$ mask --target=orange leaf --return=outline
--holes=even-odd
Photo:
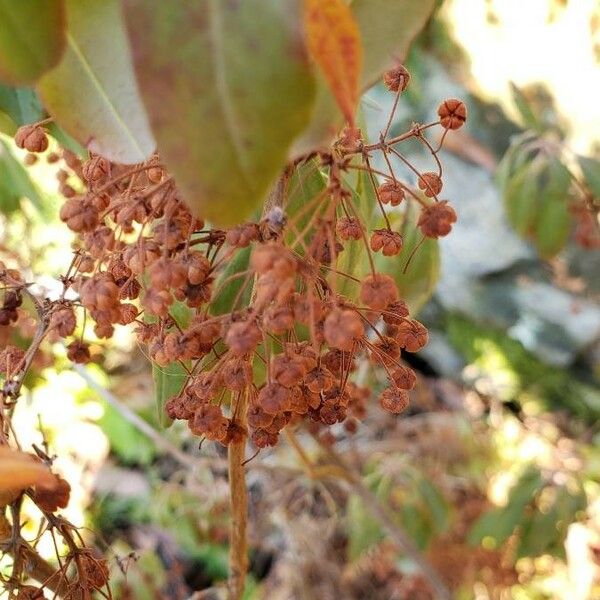
[[[343,0],[304,0],[304,18],[308,48],[315,62],[319,65],[342,112],[350,125],[354,124],[354,115],[359,96],[362,61],[362,47],[359,29],[352,12]]]
[[[0,448],[0,493],[5,492],[20,491],[37,484],[41,484],[52,485],[55,480],[55,477],[44,464],[35,460],[31,455],[5,447]]]

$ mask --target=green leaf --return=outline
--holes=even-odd
[[[28,173],[19,160],[13,155],[9,144],[4,140],[0,138],[0,211],[6,214],[9,214],[20,207],[20,201],[22,197],[27,197],[36,209],[37,208],[42,213],[44,209],[44,204],[40,193],[35,185],[30,178]]]
[[[26,87],[12,87],[4,85],[0,82],[0,109],[10,117],[18,127],[19,126],[41,120],[45,115],[43,108],[34,90]]]
[[[112,450],[126,464],[136,463],[145,465],[150,463],[156,454],[154,443],[121,415],[118,411],[108,404],[104,402],[104,413],[98,422],[98,424],[106,435],[109,441]]]
[[[597,201],[600,201],[600,161],[588,157],[578,156],[577,158],[587,184],[594,195]]]
[[[358,23],[364,48],[363,69],[363,85],[365,89],[371,86],[382,76],[383,72],[402,60],[407,56],[410,45],[420,30],[424,27],[434,8],[435,0],[396,0],[392,3],[388,0],[352,0],[352,10]]]
[[[230,225],[244,220],[264,199],[269,187],[288,158],[288,149],[295,136],[309,123],[314,99],[315,87],[311,69],[303,49],[297,0],[246,0],[242,2],[223,2],[219,0],[184,0],[174,3],[157,0],[126,0],[125,8],[140,87],[160,149],[161,156],[180,187],[184,198],[195,213],[218,225]]]
[[[234,305],[237,301],[237,308],[246,306],[249,301],[251,296],[254,277],[252,273],[237,276],[249,268],[249,262],[251,251],[251,246],[236,251],[232,259],[228,262],[226,267],[220,274],[216,281],[214,290],[218,290],[217,295],[211,303],[211,314],[216,315],[222,315],[230,312],[234,309]],[[229,280],[224,286],[222,283]]]
[[[63,0],[0,0],[0,61],[0,79],[11,84],[32,84],[46,71],[57,64],[65,48],[65,17]]]
[[[551,157],[547,163],[543,185],[541,189],[541,204],[534,230],[534,242],[542,258],[550,258],[556,255],[565,245],[571,230],[572,218],[569,209],[568,193],[572,178],[568,169],[555,157]]]
[[[188,373],[184,367],[180,362],[175,362],[164,366],[160,366],[152,362],[152,372],[154,387],[154,396],[158,422],[161,427],[165,428],[169,427],[172,423],[165,410],[165,404],[172,397],[178,395],[181,391],[188,377]],[[193,314],[192,310],[183,303],[177,301],[172,306],[170,310],[170,314],[182,329],[187,328],[191,319]]]
[[[539,471],[535,468],[527,468],[511,490],[507,506],[495,509],[483,514],[473,525],[469,533],[468,540],[470,544],[477,545],[486,537],[491,537],[496,540],[497,546],[501,544],[512,534],[516,527],[525,522],[524,509],[532,501],[542,485],[542,479]]]
[[[445,499],[438,489],[423,477],[419,481],[418,486],[420,494],[430,514],[434,529],[436,533],[443,533],[447,528],[449,524],[449,506]]]
[[[146,160],[154,150],[155,144],[147,122],[145,110],[139,98],[130,59],[127,37],[123,24],[118,0],[67,0],[67,47],[60,63],[40,79],[38,88],[42,101],[49,112],[66,132],[90,150],[117,162],[129,164]],[[161,80],[161,86],[169,87],[168,82]]]
[[[0,110],[0,133],[7,135],[12,137],[15,133],[17,129],[16,125],[10,116],[4,112],[5,111]]]
[[[543,123],[537,115],[524,94],[513,82],[509,82],[510,87],[513,100],[520,116],[524,127],[530,129],[541,132],[545,128]]]

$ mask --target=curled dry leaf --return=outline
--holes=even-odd
[[[3,503],[9,502],[14,499],[14,495],[31,486],[40,485],[47,487],[51,487],[55,484],[56,478],[44,464],[37,461],[32,455],[6,447],[0,447],[0,502]]]
[[[343,0],[305,0],[305,8],[304,17],[308,48],[313,58],[320,68],[345,118],[351,125],[354,121],[354,115],[360,92],[360,79],[362,70],[363,54],[360,32],[352,11]]]

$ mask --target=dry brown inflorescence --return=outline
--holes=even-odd
[[[358,130],[345,131],[331,149],[300,158],[289,164],[260,219],[222,230],[193,215],[157,156],[133,167],[115,164],[98,155],[83,161],[66,149],[47,158],[56,165],[60,191],[66,197],[59,216],[76,236],[73,265],[63,279],[66,291],[57,301],[36,301],[41,325],[38,337],[66,338],[68,358],[78,364],[93,360],[89,345],[81,336],[83,318],[92,320],[97,338],[110,339],[116,325],[130,325],[158,369],[177,362],[188,376],[179,393],[168,400],[165,409],[170,418],[185,420],[194,435],[226,445],[249,438],[257,449],[277,444],[281,430],[305,422],[314,432],[343,422],[348,432],[354,432],[371,399],[369,390],[355,382],[354,371],[366,361],[386,373],[388,384],[378,397],[379,406],[395,415],[406,409],[416,376],[402,360],[403,352],[418,352],[427,342],[427,329],[410,315],[392,276],[375,271],[372,253],[380,253],[394,261],[403,250],[403,236],[391,227],[386,210],[404,210],[408,202],[420,204],[419,228],[424,238],[448,235],[457,216],[448,202],[438,198],[443,186],[438,150],[424,137],[431,127],[442,127],[442,136],[465,123],[466,109],[462,102],[449,98],[439,108],[440,121],[424,125],[414,124],[408,132],[390,139],[385,131],[377,143],[366,144]],[[388,157],[394,155],[407,162],[397,147],[407,139],[417,140],[432,153],[438,171],[421,173],[411,166],[417,177],[415,186],[396,178]],[[293,173],[312,162],[327,179],[322,193],[294,214],[287,211]],[[0,354],[0,369],[4,377],[3,400],[15,400],[31,356],[9,345]],[[19,274],[1,266],[0,277],[3,287],[0,323],[8,326],[18,322],[18,311],[27,288]],[[351,173],[361,174],[372,188],[375,207],[387,226],[372,230],[362,218],[346,181]],[[31,153],[45,151],[49,143],[42,124],[21,128],[14,139]],[[369,265],[367,274],[359,277],[339,269],[349,244],[361,244]],[[401,95],[411,77],[401,65],[384,76],[390,92]],[[93,563],[88,588],[105,585],[104,567],[87,554],[77,559]],[[374,154],[380,152],[389,168],[382,172],[371,167]],[[47,513],[57,508],[55,498],[37,497]],[[231,264],[243,265],[236,273],[229,270]],[[247,414],[239,415],[239,406],[247,407]]]

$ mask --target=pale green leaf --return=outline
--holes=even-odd
[[[600,201],[600,161],[588,157],[578,156],[578,161],[588,186],[598,201]]]
[[[45,107],[65,131],[91,151],[102,155],[116,162],[130,164],[142,161],[149,157],[156,146],[149,128],[145,111],[138,94],[125,30],[123,24],[118,0],[67,0],[67,47],[60,63],[39,80],[38,89]],[[161,85],[168,87],[168,82],[160,81]]]
[[[264,201],[267,191],[286,161],[291,142],[309,121],[314,99],[314,79],[303,46],[297,0],[246,0],[242,2],[222,2],[218,0],[182,0],[173,4],[157,0],[126,0],[125,10],[140,87],[163,160],[175,178],[184,198],[195,213],[221,226],[241,222]]]
[[[0,79],[7,83],[20,85],[33,83],[45,72],[57,64],[65,48],[65,17],[63,0],[0,0]]]

